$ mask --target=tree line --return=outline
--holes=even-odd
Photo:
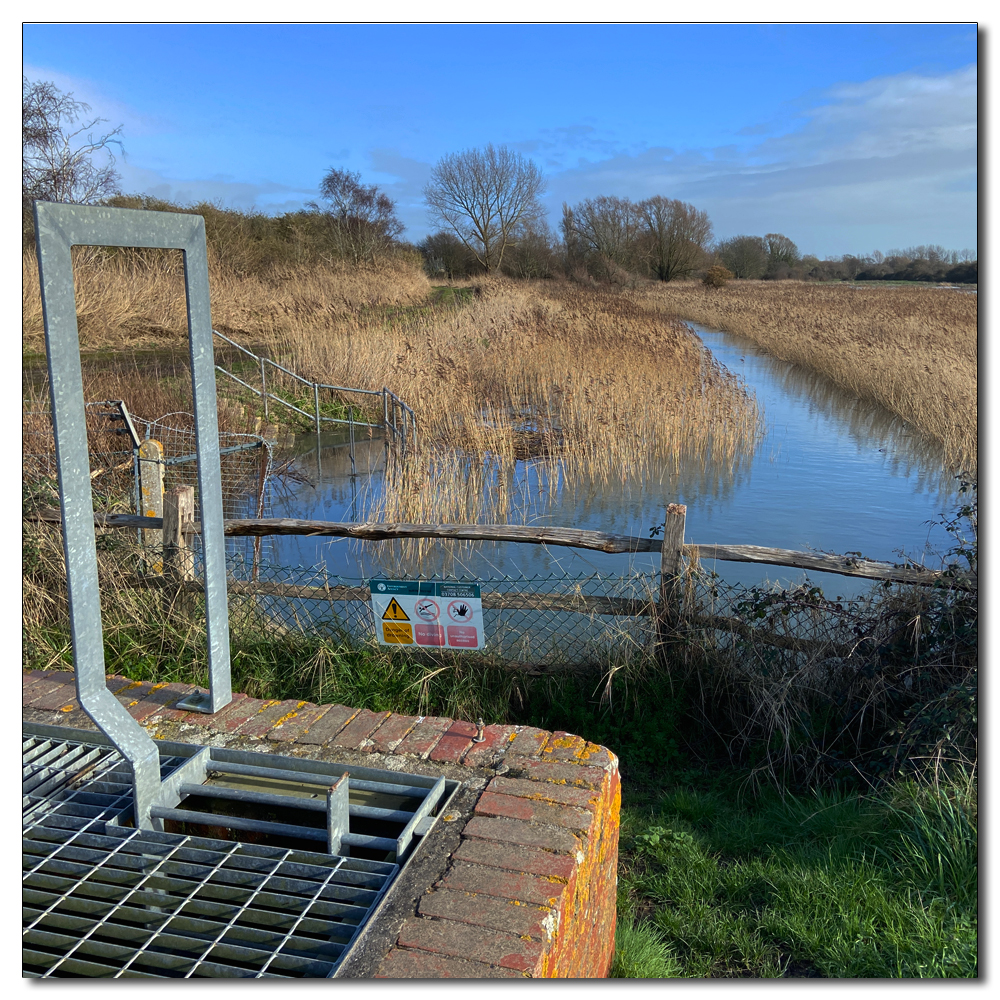
[[[546,181],[537,165],[509,147],[492,145],[447,155],[435,165],[423,193],[434,232],[415,246],[405,241],[395,202],[375,185],[363,184],[360,173],[332,166],[320,180],[319,199],[299,211],[276,216],[228,209],[206,203],[183,207],[147,196],[122,194],[114,150],[122,151],[120,127],[95,135],[93,130],[106,121],[89,117],[90,108],[47,82],[23,80],[22,230],[25,250],[33,244],[32,203],[39,200],[191,212],[205,216],[209,244],[224,249],[224,263],[236,272],[263,271],[283,266],[339,261],[362,265],[418,254],[430,277],[462,278],[484,273],[501,273],[520,278],[556,277],[626,284],[641,278],[666,282],[708,275],[709,284],[728,279],[883,280],[978,282],[978,265],[974,251],[948,251],[936,244],[825,259],[803,254],[785,234],[739,235],[716,241],[708,213],[680,200],[657,195],[641,200],[602,195],[563,206],[558,234],[548,226],[541,203]]]

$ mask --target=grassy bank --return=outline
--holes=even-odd
[[[643,802],[625,795],[619,873],[619,919],[613,975],[630,978],[706,977],[955,978],[977,977],[977,906],[978,856],[976,783],[968,775],[945,784],[897,782],[870,796],[852,792],[747,796],[733,776],[693,770]]]
[[[977,465],[977,336],[978,302],[976,296],[925,288],[858,287],[787,281],[769,282],[740,281],[714,290],[693,282],[676,282],[644,289],[641,296],[651,298],[675,315],[750,339],[776,357],[820,371],[844,389],[886,407],[944,446],[949,463],[955,471],[975,472]]]

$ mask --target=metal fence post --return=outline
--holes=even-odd
[[[317,437],[320,435],[320,421],[319,398],[319,387],[318,383],[313,383],[315,412],[315,424]]]
[[[262,385],[261,393],[264,410],[264,418],[266,421],[269,417],[268,399],[266,388],[265,360],[262,356],[260,359],[260,369]]]
[[[388,409],[388,389],[384,386],[382,391],[383,401],[383,425],[385,437],[385,465],[388,472],[390,453],[390,431]]]
[[[355,450],[355,434],[353,410],[353,405],[348,405],[349,440],[351,469],[352,476],[356,475]]]

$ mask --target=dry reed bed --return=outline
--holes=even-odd
[[[656,475],[688,455],[709,462],[736,462],[757,440],[760,414],[741,382],[710,361],[687,327],[619,294],[559,283],[513,283],[500,280],[480,283],[474,300],[464,308],[444,311],[413,311],[376,325],[366,316],[349,316],[333,330],[306,329],[280,346],[294,354],[300,370],[333,379],[350,370],[356,385],[388,385],[416,410],[424,439],[433,445],[436,474],[412,481],[405,508],[395,513],[416,518],[441,506],[441,473],[446,465],[476,466],[488,457],[506,468],[527,457],[555,459],[565,476],[603,483],[623,483]]]
[[[670,283],[644,291],[649,301],[661,303],[671,314],[752,340],[773,356],[820,371],[840,386],[862,398],[876,402],[894,412],[944,447],[948,464],[954,471],[975,474],[977,466],[977,296],[942,290],[900,287],[876,288],[796,282],[745,282],[734,282],[721,289],[708,289],[697,283]]]
[[[314,269],[239,280],[216,265],[212,269],[213,323],[220,329],[281,359],[312,379],[367,388],[389,387],[415,409],[421,427],[422,453],[386,493],[382,515],[397,520],[504,520],[508,516],[509,484],[517,460],[538,458],[548,475],[601,484],[639,482],[689,458],[716,466],[740,462],[758,441],[762,422],[755,401],[737,378],[713,363],[684,324],[666,316],[658,302],[634,295],[558,282],[515,283],[501,279],[478,282],[471,302],[459,308],[428,305],[428,282],[420,272],[401,264],[378,271]],[[127,257],[107,261],[92,255],[78,261],[77,296],[83,347],[181,346],[184,327],[182,284],[176,260],[164,255],[137,268]],[[25,343],[40,348],[41,322],[34,261],[25,257]],[[149,394],[135,380],[125,398]],[[110,397],[108,388],[93,386],[91,395]]]
[[[370,309],[413,306],[426,301],[431,288],[422,271],[405,262],[388,261],[377,272],[338,265],[297,270],[277,270],[268,275],[237,276],[218,262],[211,248],[209,269],[213,325],[224,333],[230,331],[258,341],[290,333],[301,327],[325,326],[350,313]],[[111,256],[96,248],[74,248],[74,274],[80,340],[82,349],[179,347],[187,331],[181,251],[146,251],[141,259],[127,252]],[[44,339],[37,262],[33,255],[22,255],[22,313],[24,350],[42,351]]]

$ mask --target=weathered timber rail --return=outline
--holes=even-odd
[[[226,536],[253,536],[286,535],[343,537],[374,541],[411,538],[430,538],[475,541],[493,541],[568,546],[609,553],[662,552],[664,543],[659,539],[615,534],[574,528],[500,525],[373,523],[330,522],[285,518],[269,519],[228,519],[223,522]],[[681,554],[688,558],[768,564],[862,578],[930,586],[943,579],[956,589],[973,590],[979,586],[976,573],[957,577],[915,565],[896,565],[855,557],[746,545],[686,543],[679,546]],[[162,518],[122,514],[95,513],[95,525],[106,528],[162,529]],[[59,523],[60,510],[48,508],[38,511],[35,517],[42,521]],[[193,531],[198,534],[201,526],[195,521]]]

